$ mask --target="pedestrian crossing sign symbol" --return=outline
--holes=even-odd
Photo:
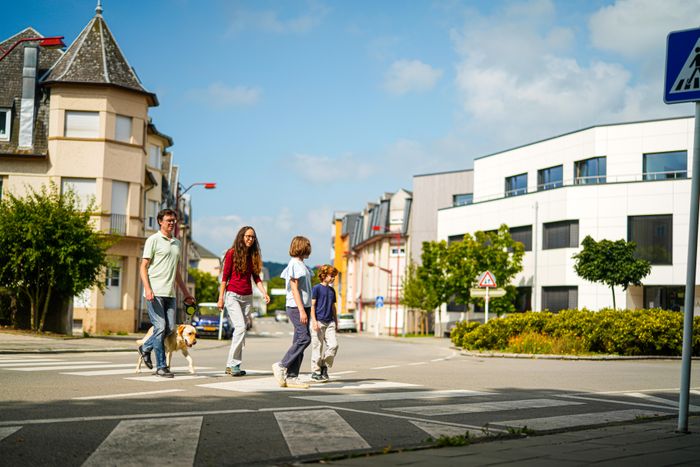
[[[664,101],[669,104],[676,103],[700,101],[700,27],[696,29],[672,32],[668,35],[664,95]]]
[[[375,306],[376,308],[380,308],[384,306],[384,297],[382,296],[377,296],[375,302]]]
[[[480,286],[478,287],[495,287],[497,286],[496,282],[495,277],[490,271],[486,271],[480,276],[478,285]]]

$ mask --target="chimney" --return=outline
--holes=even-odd
[[[33,134],[35,110],[35,99],[36,81],[38,57],[38,47],[35,45],[25,45],[24,50],[23,81],[22,86],[22,94],[20,115],[19,138],[19,148],[30,149],[33,147]]]

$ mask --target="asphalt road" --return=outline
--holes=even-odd
[[[146,465],[279,464],[338,455],[426,445],[430,437],[469,433],[474,437],[531,431],[548,432],[656,416],[674,416],[681,367],[679,360],[576,361],[466,357],[453,350],[446,339],[378,339],[350,334],[340,335],[340,350],[328,384],[315,384],[308,390],[279,389],[271,376],[270,365],[281,358],[291,340],[289,324],[257,319],[254,333],[248,337],[244,357],[248,377],[233,378],[223,373],[229,342],[199,341],[192,353],[198,373],[189,376],[184,357],[175,354],[172,365],[177,377],[171,380],[154,377],[148,370],[135,375],[136,352],[0,355],[0,376],[2,383],[0,422],[0,450],[4,465]],[[700,376],[696,370],[692,379],[691,411],[700,410]],[[310,348],[302,370],[309,370]]]

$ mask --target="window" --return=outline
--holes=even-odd
[[[0,109],[0,141],[7,141],[10,139],[11,131],[11,109]]]
[[[473,193],[468,193],[466,194],[459,194],[453,195],[453,205],[454,207],[459,206],[468,205],[473,203]]]
[[[528,286],[524,286],[522,287],[516,287],[516,296],[514,305],[516,312],[526,312],[532,310],[531,302],[532,292],[532,287]]]
[[[69,137],[91,138],[95,138],[99,136],[99,112],[70,111],[65,111],[65,123],[64,136]]]
[[[569,220],[557,222],[547,223],[543,224],[543,249],[572,248],[578,247],[579,241],[578,242],[579,230],[578,220]]]
[[[578,307],[577,286],[555,286],[553,287],[542,287],[542,306],[543,310],[548,310],[552,312],[557,312],[566,309],[574,309]]]
[[[398,256],[402,257],[405,256],[405,247],[398,247],[395,246],[391,247],[391,253],[390,255],[394,257]]]
[[[527,173],[525,173],[505,178],[505,195],[506,197],[522,195],[527,193]]]
[[[661,308],[665,310],[679,311],[683,311],[685,292],[685,287],[681,286],[644,286],[644,304],[645,308]]]
[[[643,154],[643,180],[663,180],[670,179],[687,178],[687,151],[674,151],[676,152],[655,153]]]
[[[460,242],[464,240],[464,236],[467,234],[458,234],[456,235],[452,235],[448,236],[448,245],[456,242]]]
[[[162,151],[160,146],[149,144],[149,157],[148,164],[152,167],[159,169],[161,168]]]
[[[95,179],[64,178],[63,177],[61,188],[64,194],[72,190],[75,194],[81,209],[86,209],[91,201],[94,201],[96,194],[96,183]]]
[[[132,117],[117,115],[116,117],[115,140],[123,142],[131,143],[132,129]]]
[[[157,219],[157,214],[159,210],[159,204],[157,201],[149,200],[148,199],[147,203],[146,228],[150,230],[158,230]]]
[[[666,215],[632,216],[628,216],[628,240],[636,243],[636,249],[635,256],[639,258],[645,259],[656,265],[668,265],[672,264],[672,231],[673,223],[672,214]]]
[[[606,156],[601,156],[575,162],[575,184],[597,184],[606,182]]]
[[[510,228],[509,231],[511,236],[514,241],[522,243],[525,251],[532,251],[532,225],[527,226],[515,227]]]
[[[538,183],[537,190],[539,191],[551,189],[561,187],[563,184],[563,166],[559,165],[554,167],[538,170]]]

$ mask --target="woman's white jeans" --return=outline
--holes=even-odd
[[[246,323],[252,304],[252,295],[240,295],[233,292],[227,291],[225,295],[225,307],[231,320],[234,329],[227,361],[227,367],[233,367],[242,364],[242,351],[245,344]]]

